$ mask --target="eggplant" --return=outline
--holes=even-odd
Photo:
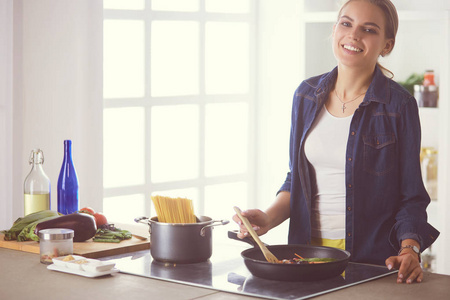
[[[37,236],[40,230],[52,228],[63,228],[70,229],[74,230],[74,235],[73,242],[82,242],[87,240],[93,237],[96,233],[97,229],[96,223],[94,217],[88,214],[82,213],[74,213],[72,214],[62,216],[46,221],[37,224],[36,228],[34,232]]]

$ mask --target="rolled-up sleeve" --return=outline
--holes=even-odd
[[[420,164],[420,145],[421,133],[417,102],[411,97],[403,106],[402,119],[400,124],[402,133],[399,142],[399,151],[403,154],[400,158],[400,181],[401,195],[400,206],[395,218],[396,221],[390,233],[390,242],[394,249],[398,250],[402,240],[409,238],[417,240],[420,244],[422,251],[430,246],[436,239],[439,235],[439,232],[427,222],[427,214],[426,209],[430,202],[430,198],[425,188],[422,180]]]

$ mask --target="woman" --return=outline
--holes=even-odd
[[[290,144],[290,170],[272,206],[264,212],[254,209],[243,212],[253,225],[260,236],[290,217],[289,244],[309,244],[330,246],[345,249],[350,252],[352,261],[361,263],[384,264],[390,269],[399,268],[397,282],[422,282],[423,272],[420,265],[420,253],[432,244],[440,233],[427,223],[426,208],[430,201],[423,184],[420,171],[420,125],[416,100],[403,88],[382,73],[390,73],[378,64],[378,57],[388,55],[394,47],[398,21],[396,9],[389,0],[350,0],[343,5],[333,28],[332,48],[338,63],[336,68],[330,72],[304,81],[296,91],[293,104]],[[238,217],[234,215],[233,219],[240,225],[240,238],[248,234]]]

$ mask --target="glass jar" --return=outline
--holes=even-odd
[[[432,147],[427,147],[422,149],[422,161],[421,163],[422,175],[425,187],[432,201],[433,200],[437,200],[437,194],[438,184],[437,186],[438,174],[437,155],[438,153],[436,149]]]
[[[434,76],[434,71],[432,70],[426,70],[424,75],[424,79],[423,84],[425,86],[433,86],[435,85]]]
[[[438,87],[434,85],[427,86],[423,85],[414,85],[414,96],[418,103],[419,108],[420,107],[437,107],[438,105]]]
[[[56,257],[64,256],[73,254],[73,243],[74,231],[70,229],[58,228],[54,228],[50,229],[46,229],[40,230],[38,234],[40,241],[40,262],[44,264],[52,264],[52,259]]]
[[[33,166],[30,172],[25,179],[24,184],[24,215],[44,210],[48,210],[51,209],[51,196],[50,198],[51,188],[50,181],[43,169],[44,157],[42,149],[33,149],[30,154],[29,163]]]

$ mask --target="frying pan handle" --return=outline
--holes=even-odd
[[[258,245],[254,239],[250,236],[240,239],[237,235],[239,231],[238,230],[234,230],[232,231],[228,231],[228,238],[233,239],[239,241],[245,242],[255,247],[258,247]],[[264,245],[268,246],[267,244],[263,243]]]

